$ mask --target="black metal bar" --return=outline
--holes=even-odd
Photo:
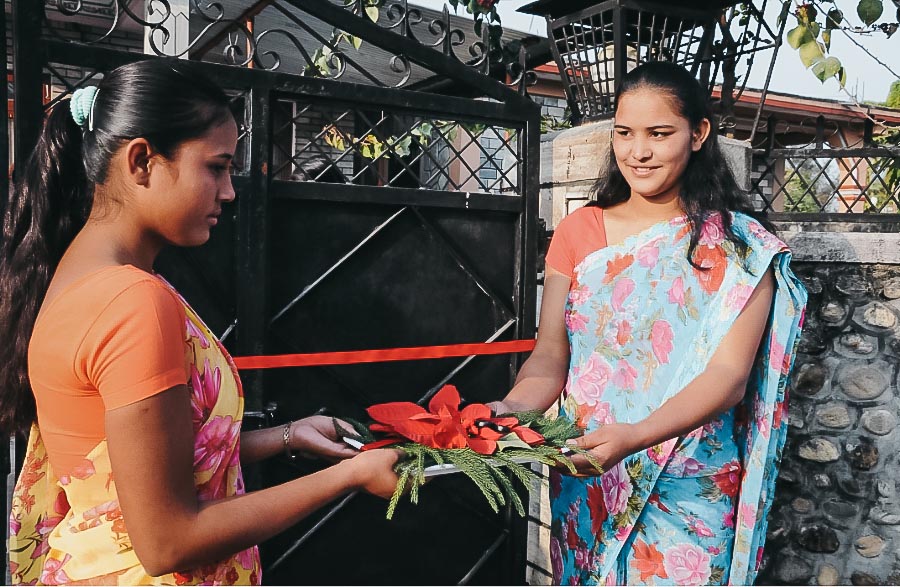
[[[367,186],[313,182],[298,182],[278,180],[272,182],[270,194],[272,198],[282,199],[377,204],[392,206],[405,205],[476,210],[486,210],[515,213],[520,213],[525,205],[522,197],[505,195],[390,187]]]
[[[830,148],[816,149],[811,148],[797,149],[778,148],[770,151],[754,149],[753,155],[766,154],[774,158],[790,158],[794,159],[809,158],[824,158],[833,159],[848,158],[871,157],[884,157],[895,158],[900,157],[900,148],[867,148],[829,149]]]
[[[13,0],[13,60],[15,120],[13,152],[15,161],[20,164],[36,145],[41,130],[43,119],[42,86],[41,78],[42,64],[40,45],[41,15],[44,5],[33,0]]]
[[[519,339],[535,337],[536,326],[537,264],[539,188],[540,180],[540,118],[533,117],[527,121],[524,140],[519,145],[522,161],[520,182],[525,203],[524,211],[519,218],[516,248],[516,261],[515,276],[517,283],[514,292],[514,303],[517,310],[517,321],[515,327],[515,336]],[[525,584],[525,572],[527,557],[527,523],[523,520],[512,518],[508,510],[506,523],[512,535],[507,554],[510,574],[508,584]],[[512,387],[523,359],[523,355],[510,355],[510,387]]]
[[[614,53],[614,81],[613,96],[617,93],[626,72],[625,65],[625,61],[627,54],[626,34],[627,34],[624,8],[618,7],[613,10],[613,31]],[[613,99],[611,106],[614,111],[615,108],[615,99]]]
[[[685,8],[677,3],[672,3],[668,5],[645,2],[635,2],[612,0],[588,7],[566,15],[551,21],[554,27],[572,24],[590,17],[598,12],[613,9],[620,9],[639,10],[668,16],[689,18],[695,20],[702,20],[709,19],[710,15],[709,11]]]
[[[549,17],[545,18],[547,22],[548,34],[551,40],[550,45],[552,56],[558,67],[563,83],[563,87],[571,114],[571,119],[574,125],[578,125],[583,117],[580,107],[571,86],[571,82],[566,80],[567,76],[566,74],[567,64],[563,62],[559,49],[554,22]],[[563,30],[563,37],[565,40],[565,34]]]
[[[408,207],[402,207],[374,229],[353,248],[345,254],[317,278],[309,284],[296,296],[287,304],[276,312],[269,322],[270,324],[274,323],[289,311],[324,280],[367,244],[398,217],[406,211]]]
[[[825,118],[820,114],[816,119],[816,136],[815,140],[817,149],[823,149],[824,147]]]
[[[477,571],[483,567],[493,554],[502,544],[508,540],[509,536],[509,530],[504,530],[476,562],[469,571],[457,584],[460,585],[466,585],[470,582]],[[524,584],[524,571],[522,581],[508,584]]]
[[[395,88],[383,88],[343,81],[308,77],[287,73],[209,63],[196,63],[201,67],[222,86],[229,88],[246,88],[262,83],[268,85],[275,92],[320,99],[330,105],[343,103],[357,105],[364,103],[369,105],[376,104],[412,114],[420,114],[426,116],[446,116],[450,114],[461,121],[521,124],[524,115],[540,107],[529,100],[529,106],[524,112],[509,105]],[[124,64],[156,57],[98,46],[88,46],[48,39],[45,44],[47,61],[76,66],[85,63],[95,63],[101,69],[111,69]],[[28,56],[35,56],[35,48],[29,48]]]
[[[645,12],[651,12],[664,15],[679,17],[686,20],[701,21],[709,18],[711,13],[716,10],[707,10],[699,8],[692,8],[686,7],[681,3],[666,3],[666,4],[641,0],[621,0],[620,5],[624,8],[634,10],[639,10]]]
[[[275,562],[270,565],[269,569],[273,570],[279,566],[304,543],[316,533],[327,522],[358,494],[354,492],[345,497],[328,511],[325,516],[318,521],[315,525],[306,532],[287,549]]]
[[[452,257],[459,267],[491,300],[503,318],[507,320],[514,317],[514,313],[505,300],[494,292],[489,285],[464,258],[443,232],[423,215],[416,207],[411,207],[413,212],[420,223],[444,248],[447,253]]]
[[[889,232],[897,232],[896,227],[900,226],[900,214],[842,213],[829,213],[825,212],[815,213],[794,213],[779,212],[768,214],[768,219],[776,222],[795,223],[820,223],[824,224],[833,223],[849,223],[882,224],[892,227]]]
[[[864,122],[864,139],[863,145],[866,147],[871,147],[873,143],[874,121],[870,118],[866,118]]]
[[[265,354],[268,307],[268,213],[270,180],[269,169],[271,153],[271,87],[258,83],[250,91],[250,114],[251,124],[248,149],[250,153],[250,189],[245,197],[238,199],[238,220],[235,257],[236,267],[234,286],[236,290],[236,315],[238,325],[235,332],[237,353],[248,355]],[[246,407],[250,410],[261,410],[264,404],[263,391],[263,372],[255,371],[243,376]]]
[[[321,20],[339,27],[347,33],[363,38],[374,45],[396,55],[404,54],[412,61],[437,73],[442,73],[459,81],[477,88],[490,97],[507,103],[511,108],[520,112],[526,112],[536,106],[533,102],[497,81],[482,75],[452,57],[444,55],[416,41],[389,31],[363,18],[351,16],[346,10],[331,3],[318,0],[283,0]]]
[[[4,65],[4,78],[0,87],[0,102],[4,105],[8,105],[8,71],[6,71],[7,55],[7,31],[6,12],[4,8],[0,13],[0,31],[2,31],[2,46],[0,46],[0,60]],[[0,138],[0,161],[8,164],[10,160],[9,155],[9,121],[8,116],[4,115],[3,118],[2,132]],[[0,211],[0,218],[4,217],[9,187],[9,174],[4,172],[0,178]]]

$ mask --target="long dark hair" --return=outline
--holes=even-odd
[[[730,212],[742,212],[757,218],[771,231],[771,225],[753,209],[747,194],[739,187],[719,146],[717,126],[706,94],[699,83],[685,68],[669,62],[657,61],[643,64],[625,75],[615,97],[616,108],[621,102],[621,98],[629,92],[647,87],[661,93],[670,99],[675,111],[688,120],[692,129],[696,129],[704,118],[710,121],[710,133],[698,151],[692,153],[681,178],[679,198],[691,229],[691,238],[687,255],[689,262],[695,267],[702,268],[694,262],[693,256],[701,235],[704,222],[711,215],[720,213],[726,240],[733,244],[738,253],[743,254],[747,249],[747,243],[733,231]],[[593,188],[593,201],[588,204],[605,208],[627,201],[631,194],[631,189],[618,166],[612,147],[606,173],[601,175]]]
[[[61,102],[48,113],[35,149],[19,166],[18,178],[3,217],[0,251],[0,423],[0,431],[25,431],[35,419],[36,410],[27,372],[27,349],[37,315],[56,267],[72,240],[84,225],[94,206],[94,185],[106,182],[111,158],[125,142],[140,137],[146,138],[164,157],[172,158],[183,141],[199,137],[231,116],[228,98],[224,91],[198,72],[194,66],[181,60],[154,59],[121,66],[106,75],[100,84],[93,106],[92,128],[79,126],[71,115],[68,101]]]

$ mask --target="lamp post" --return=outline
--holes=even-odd
[[[684,66],[696,76],[701,74],[704,86],[710,89],[709,68],[701,66],[713,60],[712,50],[717,20],[724,8],[738,3],[734,0],[689,0],[665,4],[634,0],[609,0],[602,2],[586,0],[539,0],[519,8],[520,12],[542,16],[547,20],[551,49],[561,76],[574,123],[610,118],[613,114],[615,93],[625,73],[644,62],[662,60],[674,62]]]

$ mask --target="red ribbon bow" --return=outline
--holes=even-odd
[[[541,444],[545,441],[542,435],[526,426],[520,425],[517,418],[510,416],[498,418],[491,417],[490,408],[483,404],[469,404],[460,411],[459,406],[461,399],[455,385],[444,385],[429,402],[428,410],[412,402],[392,402],[374,405],[366,411],[375,422],[369,426],[371,431],[388,433],[390,437],[364,445],[363,450],[378,448],[401,442],[405,439],[433,448],[446,449],[470,448],[483,455],[493,454],[497,449],[497,441],[511,432],[524,442],[532,446]]]

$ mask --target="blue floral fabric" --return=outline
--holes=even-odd
[[[590,430],[608,423],[641,421],[702,373],[766,271],[772,270],[777,285],[770,317],[743,403],[689,434],[628,457],[598,477],[579,478],[554,475],[551,481],[551,559],[557,584],[751,584],[756,575],[765,535],[766,519],[786,433],[786,383],[799,337],[807,293],[789,268],[790,252],[784,244],[748,215],[733,214],[732,228],[750,247],[741,254],[725,238],[721,215],[712,215],[705,221],[694,259],[703,270],[689,264],[687,256],[691,228],[685,216],[655,225],[617,245],[592,252],[576,267],[565,310],[572,359],[560,413]]]

